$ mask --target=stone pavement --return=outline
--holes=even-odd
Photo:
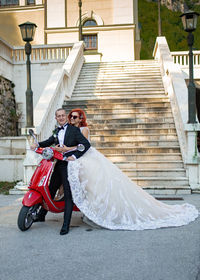
[[[71,230],[68,235],[60,236],[59,233],[62,223],[63,214],[55,214],[49,213],[45,223],[35,223],[27,232],[21,232],[17,226],[17,217],[21,207],[22,195],[10,195],[8,196],[0,195],[0,280],[31,280],[35,279],[46,280],[60,279],[79,280],[100,280],[104,279],[109,280],[200,280],[200,218],[185,226],[174,228],[166,228],[153,230],[135,231],[112,231],[104,229],[94,229],[82,222],[80,213],[73,214]],[[183,195],[184,201],[194,204],[200,211],[200,194],[194,194],[192,195]],[[183,201],[165,201],[168,203],[183,203]]]

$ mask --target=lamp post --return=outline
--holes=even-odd
[[[158,0],[158,36],[161,36],[162,31],[161,30],[161,0]]]
[[[30,63],[31,46],[30,41],[33,41],[34,36],[37,25],[33,23],[29,22],[25,22],[25,23],[19,25],[21,31],[22,39],[26,42],[25,47],[25,52],[27,56],[26,66],[27,72],[27,81],[26,100],[26,127],[33,127],[33,93],[31,89],[31,70],[30,66],[31,62]]]
[[[78,1],[79,11],[79,41],[82,41],[82,9],[81,11],[82,5],[82,0],[80,0]]]
[[[194,41],[194,36],[192,32],[196,30],[197,25],[197,21],[199,14],[199,13],[192,11],[189,10],[181,15],[182,20],[184,29],[188,34],[187,40],[189,48],[189,75],[188,94],[188,123],[196,123],[196,89],[193,78],[193,52],[192,48]]]

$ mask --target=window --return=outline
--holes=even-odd
[[[97,34],[92,34],[90,35],[83,35],[83,39],[85,43],[86,47],[85,46],[85,50],[97,50]]]
[[[84,35],[83,33],[83,39],[85,43],[85,46],[86,44],[85,50],[97,50],[97,34],[90,34]],[[95,20],[91,19],[87,19],[83,24],[84,27],[88,27],[97,26],[97,24]]]
[[[34,5],[35,4],[35,0],[27,0],[27,5]]]
[[[83,24],[83,26],[97,26],[97,25],[96,21],[92,19],[90,19],[86,20]]]
[[[19,5],[19,0],[0,0],[0,5],[1,7],[4,6]]]

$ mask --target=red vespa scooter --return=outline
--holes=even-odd
[[[19,213],[18,218],[18,226],[21,231],[25,231],[29,229],[33,223],[38,217],[38,213],[41,207],[51,212],[56,213],[64,212],[65,203],[62,199],[61,201],[57,200],[53,200],[50,194],[49,189],[49,184],[50,180],[54,167],[54,159],[62,160],[66,160],[66,157],[63,157],[63,155],[52,147],[45,148],[36,148],[35,152],[42,155],[43,158],[38,165],[30,181],[29,186],[29,191],[25,195],[22,202],[23,205]],[[85,149],[84,145],[80,144],[76,147],[79,151],[83,151]],[[36,144],[37,142],[36,137],[30,128],[29,134],[34,137]],[[79,211],[79,209],[74,205],[73,211]]]

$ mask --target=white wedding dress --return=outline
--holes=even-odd
[[[92,147],[82,156],[78,160],[68,162],[68,177],[74,202],[84,215],[98,225],[102,227],[114,230],[135,230],[154,229],[163,227],[180,226],[185,225],[194,220],[198,217],[198,210],[192,205],[187,203],[180,205],[168,205],[157,200],[142,189],[133,182],[116,166],[102,154]]]

